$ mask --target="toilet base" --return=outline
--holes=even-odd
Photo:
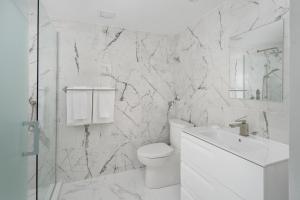
[[[154,167],[152,166],[146,166],[145,175],[145,182],[146,186],[152,189],[156,189],[173,185],[179,184],[180,182],[180,166],[179,153],[174,153],[174,154],[170,156],[166,162],[163,165]]]

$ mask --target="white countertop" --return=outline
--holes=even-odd
[[[262,167],[266,167],[273,164],[280,162],[285,161],[289,159],[289,146],[285,144],[281,143],[275,141],[252,135],[247,137],[241,136],[228,129],[217,128],[207,127],[194,127],[192,128],[186,128],[183,132],[190,135],[202,140],[224,150],[258,165]]]

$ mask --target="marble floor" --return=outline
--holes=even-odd
[[[180,200],[180,186],[178,185],[173,186],[160,189],[150,189],[146,188],[144,182],[143,169],[136,169],[138,170],[133,170],[116,174],[102,176],[97,178],[81,181],[77,182],[67,183],[63,185],[59,196],[59,200]]]

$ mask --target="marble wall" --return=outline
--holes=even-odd
[[[289,4],[288,0],[258,0],[254,1],[236,0],[228,0],[199,21],[199,23],[193,27],[189,27],[180,35],[177,48],[178,63],[174,65],[175,69],[174,78],[176,85],[176,92],[179,99],[176,104],[176,112],[177,117],[187,120],[199,126],[215,124],[225,126],[237,119],[245,116],[249,122],[251,131],[258,131],[260,135],[268,137],[288,144],[288,87],[289,89],[288,76],[289,67],[288,60],[288,34],[289,24],[288,20],[289,8]],[[264,25],[277,21],[278,20],[285,20],[285,39],[284,84],[284,103],[259,102],[248,100],[229,99],[228,89],[230,88],[229,71],[229,38],[234,35],[249,31]]]
[[[142,145],[155,142],[169,142],[168,119],[175,116],[199,126],[216,124],[222,126],[226,126],[235,119],[246,116],[250,124],[251,131],[258,131],[260,135],[288,143],[288,59],[285,59],[284,98],[284,103],[273,103],[231,99],[228,94],[229,84],[229,40],[230,36],[251,30],[266,24],[282,19],[288,24],[289,5],[287,0],[258,0],[254,1],[238,0],[228,0],[199,20],[198,24],[185,30],[181,34],[173,36],[159,35],[97,25],[60,21],[55,22],[59,35],[58,116],[57,177],[59,181],[69,182],[127,170],[142,167],[137,158],[136,151]],[[66,126],[66,94],[62,89],[67,86],[103,86],[116,87],[115,120],[113,124],[70,127]],[[288,45],[285,45],[286,58],[288,55]],[[287,31],[284,39],[288,39]]]
[[[168,142],[168,119],[174,112],[174,103],[177,98],[172,70],[173,63],[178,61],[175,56],[176,37],[131,31],[124,29],[95,25],[67,22],[55,22],[60,33],[59,42],[59,105],[57,174],[58,180],[66,182],[85,179],[105,174],[115,173],[130,169],[140,168],[136,153],[138,147],[145,144],[156,142]],[[116,88],[115,115],[114,123],[103,125],[78,126],[70,127],[66,126],[66,94],[62,89],[67,86],[107,86]]]

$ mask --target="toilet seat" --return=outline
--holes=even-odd
[[[187,127],[191,127],[192,125],[186,122],[179,120],[174,120],[170,119],[170,145],[163,143],[148,144],[148,145],[140,147],[137,151],[137,155],[139,160],[145,167],[145,185],[149,188],[160,188],[178,184],[180,183],[180,153],[181,137],[183,129]]]
[[[168,145],[164,143],[155,143],[153,144],[146,145],[144,146],[139,148],[137,153],[138,153],[139,156],[151,159],[160,158],[162,158],[167,157],[173,153],[174,149]]]

